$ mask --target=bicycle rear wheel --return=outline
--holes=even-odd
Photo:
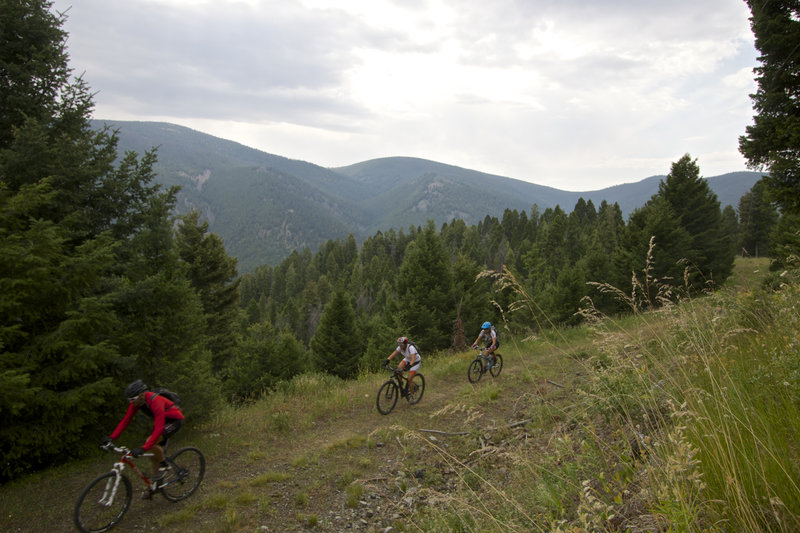
[[[493,377],[497,377],[501,373],[503,365],[503,357],[498,353],[494,353],[495,361],[492,365],[489,371]]]
[[[82,533],[104,532],[114,527],[123,517],[130,505],[132,494],[132,488],[130,480],[125,476],[112,471],[99,476],[87,485],[80,494],[76,503],[73,518],[76,526]],[[120,477],[118,484],[116,476]]]
[[[482,362],[479,358],[475,358],[470,364],[468,370],[468,380],[472,383],[477,383],[482,376],[483,372]]]
[[[376,401],[376,405],[379,412],[384,415],[389,414],[396,405],[399,394],[399,389],[393,380],[388,380],[379,389]]]
[[[205,458],[198,448],[188,447],[179,450],[166,460],[170,468],[159,489],[164,498],[170,501],[175,502],[185,499],[197,489],[203,479],[205,470]]]
[[[416,387],[413,393],[409,393],[407,397],[409,404],[416,404],[421,400],[424,393],[425,387],[425,377],[421,374],[417,373],[414,378],[413,382]]]

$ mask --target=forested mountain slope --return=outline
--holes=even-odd
[[[423,159],[407,157],[386,157],[332,169],[267,153],[174,124],[94,120],[92,126],[99,129],[104,123],[120,132],[120,153],[131,150],[140,153],[157,146],[158,161],[154,168],[159,183],[182,186],[178,207],[181,213],[195,207],[209,220],[209,229],[222,237],[228,252],[239,260],[240,271],[247,272],[262,264],[276,264],[296,249],[308,248],[315,250],[328,240],[344,238],[352,233],[359,243],[377,231],[423,225],[431,218],[438,224],[462,218],[469,226],[488,216],[502,217],[506,209],[528,212],[535,203],[541,210],[559,205],[569,213],[580,197],[598,206],[604,200],[611,204],[618,203],[624,216],[641,206],[656,192],[663,176],[653,176],[636,183],[624,184],[596,191],[572,192]],[[723,206],[736,204],[762,174],[753,172],[739,172],[707,179],[711,188],[718,196]]]

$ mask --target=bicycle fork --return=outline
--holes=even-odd
[[[98,502],[105,507],[110,507],[113,503],[117,492],[120,481],[122,467],[116,463],[112,469],[114,472],[115,476],[107,480],[102,498]]]

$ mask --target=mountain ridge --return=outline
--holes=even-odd
[[[570,213],[580,197],[599,206],[601,202],[618,203],[625,216],[645,203],[657,190],[663,175],[651,176],[638,182],[622,184],[593,191],[564,191],[551,187],[420,158],[404,156],[376,158],[346,166],[327,168],[308,162],[268,153],[235,142],[170,123],[94,120],[91,127],[99,129],[106,125],[119,133],[119,152],[134,151],[140,153],[157,147],[158,161],[153,169],[158,183],[181,186],[177,208],[181,213],[195,207],[209,222],[209,229],[222,238],[229,254],[238,259],[240,272],[250,271],[263,264],[277,264],[295,250],[307,247],[313,250],[327,241],[345,238],[351,233],[360,242],[377,232],[423,225],[431,218],[438,225],[459,218],[472,226],[489,216],[501,218],[506,209],[529,212],[535,203],[541,210],[558,206]],[[722,205],[736,205],[762,174],[743,171],[706,178]]]

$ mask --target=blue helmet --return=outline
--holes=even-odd
[[[488,329],[492,327],[491,323],[487,321],[482,324],[481,329]]]

